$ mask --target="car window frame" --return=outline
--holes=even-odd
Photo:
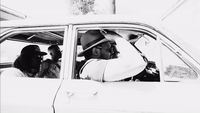
[[[164,46],[177,57],[186,65],[192,69],[198,76],[198,78],[194,80],[200,80],[200,70],[198,68],[199,66],[197,62],[185,51],[181,48],[182,47],[178,45],[167,37],[165,36],[164,36],[160,38],[161,46]],[[182,81],[181,82],[187,81],[189,80],[172,81],[168,81],[164,80],[164,82],[178,82]],[[162,69],[164,69],[164,65],[162,65]],[[163,56],[161,57],[162,59],[163,62]],[[164,72],[163,75],[164,77]]]
[[[158,46],[160,47],[160,39],[159,39],[160,35],[153,27],[145,24],[131,23],[108,23],[110,24],[106,23],[96,23],[98,24],[93,24],[73,25],[73,34],[72,34],[74,43],[73,56],[73,61],[72,70],[74,70],[70,73],[67,74],[71,76],[67,78],[70,79],[75,79],[73,78],[75,75],[75,63],[77,52],[77,31],[83,29],[100,29],[104,28],[111,29],[126,29],[135,30],[140,32],[142,31],[152,36],[153,37],[157,38],[156,39],[157,44],[159,44]],[[163,82],[163,78],[162,76],[163,74],[161,66],[161,59],[156,60],[158,61],[158,67],[160,70],[160,82]],[[158,58],[161,58],[160,54],[161,55],[160,51],[158,51],[158,52],[160,53],[158,53],[160,57]],[[159,36],[157,36],[158,34]]]
[[[67,25],[51,25],[53,26],[49,25],[41,25],[37,26],[20,26],[12,28],[11,26],[11,28],[7,27],[6,30],[5,29],[2,33],[1,31],[0,38],[0,44],[4,42],[8,37],[9,39],[9,36],[20,33],[33,32],[49,31],[56,30],[64,30],[63,45],[64,46],[65,39],[67,39],[66,36],[66,35],[68,32],[68,30],[69,26]],[[63,79],[64,77],[63,68],[66,68],[62,66],[65,66],[64,63],[65,58],[64,58],[62,54],[62,59],[60,73],[60,78],[57,79]],[[43,43],[35,43],[27,42],[25,43],[36,44],[45,44]],[[18,40],[20,41],[18,42],[24,42],[22,41]],[[5,28],[0,28],[3,29]],[[7,29],[8,28],[10,29]]]

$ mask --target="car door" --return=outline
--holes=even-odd
[[[20,113],[54,113],[53,103],[57,91],[61,83],[62,79],[62,74],[60,74],[60,78],[45,78],[13,77],[9,77],[9,75],[1,76],[1,113],[15,113],[13,112]],[[62,46],[63,42],[64,34],[65,26],[57,26],[55,25],[51,27],[51,25],[41,25],[33,26],[29,25],[28,27],[24,26],[20,26],[12,29],[6,32],[6,31],[1,34],[1,64],[4,62],[9,62],[13,63],[16,57],[20,54],[21,48],[27,45],[34,44],[39,46],[42,50],[47,52],[47,47],[53,44],[57,44]],[[7,70],[5,69],[9,67],[2,68],[1,66],[1,71]],[[45,57],[49,58],[48,55]]]
[[[74,48],[76,49],[71,48],[71,51],[75,51],[73,58],[73,62],[71,62],[71,68],[68,68],[64,71],[69,73],[65,75],[72,75],[71,77],[67,76],[68,80],[64,80],[59,90],[54,103],[56,113],[62,113],[66,112],[75,113],[102,113],[100,112],[109,113],[140,113],[138,112],[164,113],[173,112],[171,113],[182,112],[192,112],[199,113],[198,104],[197,104],[199,100],[198,96],[200,93],[195,89],[200,87],[200,84],[198,83],[199,79],[199,74],[198,70],[195,65],[190,65],[193,63],[189,58],[188,62],[184,62],[183,56],[181,59],[177,54],[175,56],[183,63],[185,67],[193,73],[193,75],[197,76],[192,83],[185,83],[184,80],[177,81],[171,80],[167,81],[165,77],[166,76],[166,66],[163,65],[163,59],[166,62],[167,55],[163,55],[161,51],[164,49],[162,47],[164,43],[161,41],[161,37],[166,38],[165,36],[152,27],[145,24],[139,24],[135,23],[129,24],[119,24],[102,24],[82,25],[78,25],[72,28],[73,32],[71,42],[72,43],[76,42]],[[141,51],[137,51],[146,56],[147,59],[154,62],[159,72],[159,81],[142,81],[138,82],[134,81],[127,81],[105,82],[99,82],[85,79],[81,79],[77,70],[78,66],[77,67],[76,63],[80,62],[85,58],[81,57],[77,57],[77,53],[81,51],[80,43],[78,41],[82,34],[89,29],[97,29],[95,30],[104,29],[108,29],[117,31],[120,35],[124,37],[132,35],[138,36],[133,39],[136,47]],[[191,105],[187,103],[193,103]],[[67,70],[72,69],[73,71]],[[126,40],[131,40],[130,38]],[[173,52],[170,54],[174,54]]]
[[[15,112],[24,113],[30,112],[28,113],[34,113],[36,112],[41,113],[45,112],[49,113],[53,113],[53,106],[52,108],[53,100],[54,98],[57,90],[60,84],[60,80],[53,79],[55,80],[47,79],[45,80],[41,78],[7,78],[5,79],[1,79],[1,113],[11,113]]]

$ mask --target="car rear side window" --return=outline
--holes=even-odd
[[[4,37],[2,37],[6,39],[5,40],[1,42],[1,47],[0,68],[0,72],[3,72],[7,68],[15,66],[13,64],[15,61],[20,55],[21,51],[25,46],[30,45],[35,45],[39,46],[40,50],[47,53],[47,55],[43,56],[42,57],[43,61],[48,60],[46,59],[51,59],[51,56],[48,49],[51,45],[56,45],[60,48],[60,52],[62,52],[63,41],[64,33],[64,27],[48,28],[45,27],[44,29],[38,30],[38,28],[33,28],[29,29],[23,28],[24,29],[15,30],[15,32],[12,32]],[[60,71],[61,58],[59,60],[59,69]],[[41,76],[40,78],[51,78],[49,77]],[[55,71],[58,72],[58,77],[53,77],[55,78],[59,78],[59,71]],[[39,66],[41,70],[41,68],[43,66]],[[39,71],[37,74],[37,77],[39,77],[38,75]],[[54,67],[55,69],[55,66],[51,66]]]

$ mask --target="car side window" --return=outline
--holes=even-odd
[[[160,70],[158,64],[159,50],[159,45],[158,45],[156,37],[154,37],[154,35],[138,31],[130,29],[110,29],[113,30],[119,34],[135,47],[137,51],[141,56],[148,65],[145,70],[133,78],[133,80],[148,81],[160,81]],[[78,56],[78,55],[83,49],[81,45],[80,40],[81,36],[88,30],[86,29],[79,29],[81,30],[77,30],[77,53],[75,69],[75,76],[72,78],[77,79],[82,79],[80,76],[80,71],[82,67],[85,63],[85,57],[81,56],[83,57]],[[127,79],[125,79],[125,81],[130,81]]]
[[[1,54],[0,61],[0,73],[1,73],[8,68],[13,67],[18,67],[13,65],[16,60],[20,55],[23,48],[29,45],[35,45],[39,46],[40,50],[47,53],[47,55],[41,56],[43,62],[46,60],[50,64],[54,64],[49,60],[47,60],[52,58],[50,52],[49,47],[52,45],[57,45],[60,49],[60,51],[62,51],[64,32],[64,27],[58,28],[50,28],[46,29],[46,28],[38,30],[37,28],[33,28],[30,30],[28,30],[25,28],[21,30],[21,29],[16,32],[12,32],[4,37],[2,37],[6,39],[1,42],[1,46],[0,50]],[[48,67],[52,67],[53,70],[51,71],[54,72],[59,73],[61,64],[61,57],[58,61],[58,65],[43,65],[43,67],[41,62],[40,67],[39,65],[40,70],[36,75],[35,77],[39,77],[39,73],[45,66],[45,69],[51,69]],[[41,73],[41,77],[39,78],[50,78],[48,77],[44,77]],[[43,72],[47,72],[46,70]],[[21,62],[23,61],[21,60],[20,60]],[[25,62],[24,60],[23,64]]]
[[[194,80],[198,78],[198,76],[196,72],[188,65],[187,64],[184,60],[178,57],[178,55],[177,55],[166,45],[162,44],[162,59],[164,75],[164,81],[179,81],[190,80]]]

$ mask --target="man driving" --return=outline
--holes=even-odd
[[[120,35],[113,31],[105,30],[107,31],[95,30],[88,30],[81,38],[81,44],[83,48],[82,52],[77,55],[80,56],[85,56],[86,60],[87,60],[85,64],[81,68],[79,73],[81,78],[104,82],[102,81],[119,81],[136,75],[144,70],[147,64],[146,63],[135,48],[125,39],[120,36]]]

